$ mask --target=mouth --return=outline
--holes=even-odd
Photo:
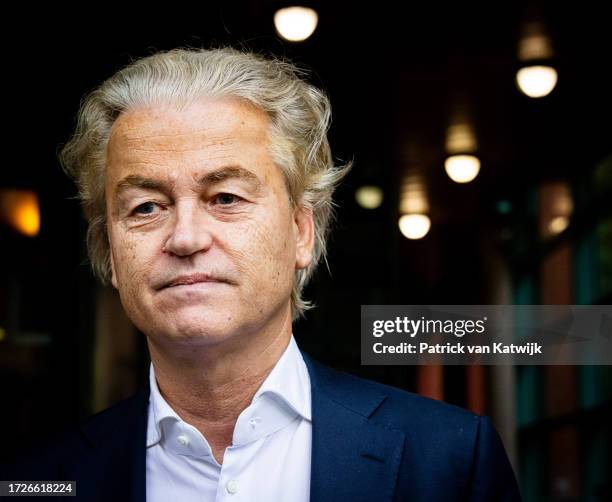
[[[223,282],[207,274],[193,274],[189,275],[184,275],[173,279],[161,287],[160,290],[181,286],[190,286],[198,284],[212,284],[219,283]]]

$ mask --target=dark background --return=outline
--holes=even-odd
[[[72,185],[59,168],[56,153],[72,132],[81,96],[133,59],[164,49],[229,44],[284,56],[311,69],[310,81],[326,90],[334,107],[330,139],[338,163],[354,160],[354,169],[336,195],[338,216],[329,245],[330,274],[322,265],[305,294],[319,305],[293,328],[300,346],[319,360],[345,370],[495,416],[495,387],[488,368],[481,371],[477,386],[466,367],[447,367],[438,373],[443,391],[427,392],[428,370],[410,367],[361,367],[359,349],[360,305],[365,304],[486,304],[499,302],[499,283],[506,284],[509,302],[553,303],[555,296],[546,289],[563,287],[542,279],[548,257],[565,248],[572,256],[553,270],[553,277],[570,276],[560,302],[612,304],[610,291],[612,139],[612,95],[610,17],[596,5],[491,3],[486,6],[420,6],[381,2],[360,5],[355,2],[302,2],[317,9],[320,23],[313,36],[301,44],[280,41],[271,19],[279,1],[202,3],[198,10],[169,5],[135,15],[113,9],[103,13],[22,12],[4,20],[16,30],[4,44],[4,164],[0,172],[0,189],[28,189],[38,194],[42,219],[40,233],[32,239],[0,224],[0,325],[7,335],[0,342],[1,426],[10,434],[0,453],[5,460],[36,439],[57,432],[131,392],[145,376],[148,362],[143,337],[139,334],[117,365],[123,377],[97,402],[92,397],[108,365],[95,370],[101,298],[110,298],[96,283],[87,262],[84,241],[86,227]],[[574,368],[566,375],[551,377],[536,368],[533,378],[517,375],[506,399],[514,401],[517,418],[506,434],[516,443],[515,465],[528,500],[598,500],[607,488],[598,473],[610,468],[610,371],[604,367],[588,372]],[[535,12],[546,22],[553,44],[560,82],[550,96],[536,101],[521,94],[514,83],[521,23]],[[459,97],[470,104],[483,168],[474,183],[455,184],[444,174],[444,134],[454,102]],[[425,239],[411,242],[400,235],[397,225],[400,181],[415,163],[424,175],[430,199],[432,227]],[[576,214],[566,232],[544,243],[538,234],[538,196],[543,185],[560,181],[569,185],[575,197]],[[537,449],[526,447],[556,428],[574,431],[569,449],[560,453],[574,461],[560,467],[552,461],[554,436],[545,438]],[[551,412],[548,389],[554,378],[566,378],[578,396],[559,413]],[[382,186],[385,198],[381,208],[367,211],[356,204],[353,192],[364,183]],[[589,296],[582,294],[576,277],[589,274],[598,285]],[[588,240],[595,247],[590,261],[577,259]],[[509,214],[498,212],[499,201],[510,202]],[[602,430],[596,441],[580,431]],[[592,448],[603,441],[603,453]],[[524,395],[536,396],[525,405]],[[585,402],[584,393],[597,397]]]

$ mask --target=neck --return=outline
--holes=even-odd
[[[222,452],[231,444],[235,424],[240,413],[249,406],[255,394],[287,348],[291,337],[291,314],[289,310],[278,323],[274,323],[266,329],[236,337],[231,341],[195,349],[186,356],[183,350],[178,353],[165,346],[161,347],[148,339],[149,348],[159,390],[166,401],[184,421],[194,426],[206,437],[218,461],[222,458]]]

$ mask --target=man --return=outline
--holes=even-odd
[[[130,319],[146,335],[151,358],[149,386],[138,395],[90,419],[83,427],[49,446],[21,471],[31,479],[76,480],[77,495],[84,500],[184,501],[245,500],[271,501],[518,500],[516,482],[500,441],[488,419],[393,388],[349,376],[320,365],[299,350],[292,336],[292,322],[311,306],[300,294],[316,265],[324,255],[334,189],[349,167],[334,167],[326,136],[331,114],[326,96],[303,80],[291,64],[229,49],[175,50],[138,60],[106,81],[83,102],[75,135],[61,152],[62,164],[76,181],[89,223],[88,242],[91,263],[102,280],[112,282]]]

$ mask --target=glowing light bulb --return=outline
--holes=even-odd
[[[560,233],[564,231],[569,225],[569,218],[565,216],[557,216],[550,221],[548,229],[551,235],[555,235]]]
[[[517,73],[516,77],[516,81],[519,88],[524,94],[530,97],[535,98],[545,97],[552,92],[556,85],[558,80],[558,76],[557,72],[553,67],[540,65],[522,67]]]
[[[297,6],[293,6],[278,10],[274,15],[274,22],[276,29],[280,36],[289,41],[301,41],[305,40],[312,35],[316,28],[318,23],[318,16],[316,11],[310,8]]]
[[[361,187],[356,191],[355,196],[356,200],[361,207],[368,209],[374,209],[378,208],[381,204],[383,199],[383,192],[380,187],[375,186],[367,185]]]
[[[415,240],[423,238],[428,232],[431,226],[431,222],[428,216],[424,214],[408,214],[401,216],[398,223],[401,232],[407,239]]]
[[[449,177],[454,181],[458,183],[468,183],[475,179],[480,170],[480,161],[475,155],[452,155],[447,158],[445,162],[445,170]]]

